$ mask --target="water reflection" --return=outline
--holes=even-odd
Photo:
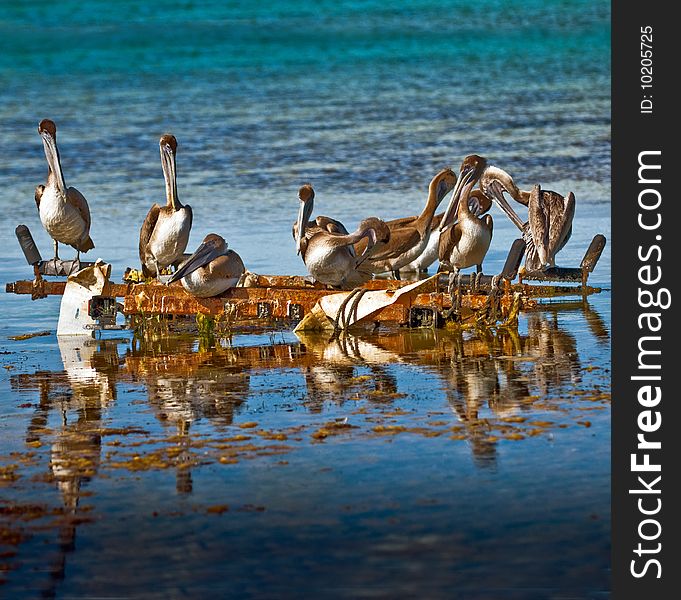
[[[591,370],[583,367],[594,359],[580,356],[575,328],[590,332],[596,355],[602,354],[600,346],[609,342],[609,332],[601,316],[586,305],[572,310],[549,308],[523,314],[519,330],[475,331],[424,330],[380,331],[358,337],[348,336],[330,340],[327,336],[301,335],[297,341],[280,342],[261,335],[252,346],[233,346],[190,336],[161,336],[152,340],[63,338],[58,340],[64,371],[39,371],[11,376],[12,389],[35,394],[36,400],[26,424],[26,450],[42,448],[43,477],[58,491],[61,508],[57,534],[60,551],[48,569],[54,584],[63,578],[67,555],[76,548],[76,529],[92,507],[82,507],[90,483],[99,476],[132,471],[141,477],[147,469],[174,469],[177,496],[203,496],[195,487],[194,472],[204,464],[234,464],[244,458],[271,456],[277,452],[302,451],[313,443],[329,443],[326,435],[314,435],[331,422],[350,423],[341,432],[358,440],[384,435],[419,435],[467,445],[474,465],[483,469],[496,468],[503,440],[522,440],[568,424],[571,412],[581,410],[570,398],[575,388],[601,402]],[[280,389],[292,389],[294,400],[285,410],[307,413],[300,426],[281,420],[276,407],[263,401],[256,424],[252,413],[240,416],[262,391],[262,376],[267,397],[281,397]]]
[[[207,344],[188,336],[163,336],[153,340],[101,340],[66,338],[58,340],[65,371],[55,373],[39,372],[11,377],[14,389],[37,389],[39,400],[27,428],[26,442],[37,442],[48,432],[54,432],[52,468],[67,497],[67,487],[78,488],[81,484],[70,480],[62,456],[78,454],[96,471],[101,441],[93,432],[102,427],[102,412],[117,401],[117,383],[143,384],[147,405],[159,424],[181,442],[190,436],[194,422],[208,422],[215,433],[228,429],[251,394],[252,372],[280,373],[291,379],[296,370],[302,375],[305,391],[299,406],[312,413],[322,414],[328,401],[339,407],[349,400],[376,400],[383,404],[404,396],[401,387],[410,387],[410,375],[398,365],[412,365],[425,375],[437,376],[430,388],[441,390],[457,422],[463,424],[477,460],[493,462],[490,422],[508,419],[532,409],[534,399],[561,398],[582,381],[583,368],[571,326],[584,321],[599,345],[608,341],[608,330],[599,314],[587,306],[572,313],[552,308],[526,313],[521,330],[444,331],[422,330],[377,332],[360,337],[348,336],[331,340],[322,335],[299,335],[299,343],[267,343],[241,347],[222,346],[214,340]],[[52,430],[46,426],[53,410],[61,415],[60,425]],[[191,492],[191,481],[178,482],[179,492]]]

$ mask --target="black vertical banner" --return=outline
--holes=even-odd
[[[671,12],[672,4],[656,1],[634,3],[621,1],[612,4],[612,217],[613,311],[612,523],[613,599],[680,598],[681,580],[678,515],[681,511],[677,481],[681,462],[681,434],[674,431],[679,422],[679,399],[676,390],[681,373],[680,350],[673,347],[679,323],[675,295],[675,278],[681,238],[673,208],[680,201],[674,188],[681,175],[681,167],[677,161],[680,101],[672,91],[672,85],[681,79],[680,33]]]

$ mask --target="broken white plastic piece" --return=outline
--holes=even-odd
[[[68,335],[77,335],[92,334],[99,323],[89,315],[89,301],[95,296],[103,295],[105,287],[108,284],[112,266],[98,259],[93,266],[87,267],[68,277],[61,303],[57,332],[57,336]]]
[[[395,290],[379,290],[365,291],[354,307],[352,302],[343,303],[352,292],[345,292],[323,296],[297,326],[293,332],[310,330],[333,329],[333,322],[338,318],[340,310],[343,309],[343,329],[362,323],[370,322],[383,309],[391,305],[398,304],[409,305],[415,296],[423,292],[426,287],[432,286],[440,275],[436,274],[428,278]]]

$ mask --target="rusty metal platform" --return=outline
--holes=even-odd
[[[534,273],[524,272],[517,283],[512,283],[518,274],[525,247],[523,240],[515,240],[509,252],[504,267],[499,275],[464,275],[457,278],[455,295],[448,293],[448,275],[432,277],[417,286],[417,293],[407,294],[398,302],[390,303],[391,295],[400,296],[403,288],[415,282],[378,278],[365,283],[363,291],[384,291],[385,306],[371,316],[372,322],[390,322],[415,326],[428,322],[435,326],[443,314],[451,313],[453,305],[457,312],[468,315],[489,308],[492,291],[500,318],[505,318],[515,302],[515,309],[524,310],[537,305],[540,301],[573,296],[583,299],[602,290],[587,285],[588,276],[593,270],[605,246],[605,237],[599,234],[595,236],[578,268],[556,268]],[[115,313],[119,311],[127,317],[161,315],[172,317],[196,317],[201,314],[213,318],[225,318],[234,323],[247,322],[263,324],[283,320],[295,323],[305,318],[324,297],[345,292],[327,287],[300,276],[262,275],[247,273],[240,285],[216,297],[203,299],[192,296],[177,282],[169,286],[155,281],[140,283],[131,282],[115,283],[107,279],[101,292],[96,298],[105,301],[96,307],[88,306],[91,318],[99,319],[103,313],[108,313],[108,324],[115,323]],[[33,243],[27,228],[20,226],[16,232],[27,260],[33,266],[34,281],[22,280],[6,284],[6,293],[29,295],[34,299],[65,293],[66,281],[47,281],[42,275],[56,276],[68,273],[74,268],[73,261],[43,261]],[[526,280],[537,280],[541,284],[526,284]],[[116,328],[106,326],[102,318],[101,328]]]

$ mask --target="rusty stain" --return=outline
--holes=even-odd
[[[268,276],[251,274],[246,287],[233,288],[219,297],[207,298],[197,298],[189,294],[180,284],[167,286],[156,282],[144,283],[108,283],[105,293],[110,296],[123,298],[123,312],[126,316],[159,314],[195,316],[199,314],[215,317],[229,313],[234,321],[257,320],[263,313],[263,306],[267,306],[268,320],[291,320],[290,305],[296,304],[298,317],[308,313],[321,297],[337,292],[298,276]],[[582,296],[599,293],[601,289],[585,286],[531,285],[523,283],[513,284],[505,281],[501,301],[502,311],[507,312],[512,303],[514,291],[521,293],[521,309],[533,308],[536,304],[534,298],[554,298],[564,296]],[[417,295],[409,306],[392,305],[385,308],[379,313],[377,320],[404,323],[409,322],[409,308],[414,307],[424,307],[442,311],[451,308],[451,297],[446,293],[436,290],[434,281],[432,289]],[[472,292],[470,286],[462,285],[462,308],[475,311],[484,307],[489,297],[486,293]],[[365,284],[365,288],[371,290],[396,290],[412,282],[383,279],[374,279]],[[6,284],[6,292],[30,295],[34,293],[33,281],[17,281]],[[63,295],[65,286],[65,281],[45,281],[43,285],[44,295]]]

